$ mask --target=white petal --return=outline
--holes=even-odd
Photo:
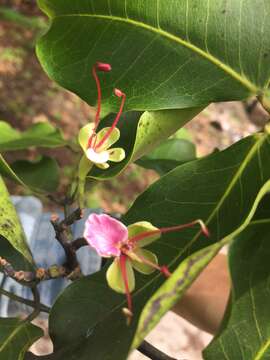
[[[94,163],[100,164],[105,163],[109,160],[109,153],[107,151],[97,152],[94,149],[90,148],[88,150],[87,148],[86,154],[87,158]]]

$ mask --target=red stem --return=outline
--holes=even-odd
[[[127,257],[126,255],[121,254],[120,257],[120,266],[123,279],[125,288],[127,301],[128,305],[128,308],[131,314],[132,314],[132,300],[131,295],[129,289],[127,273],[126,267]]]
[[[162,233],[166,233],[180,230],[191,227],[197,224],[199,224],[201,227],[203,234],[209,237],[209,232],[207,228],[203,222],[199,219],[192,222],[185,224],[170,227],[166,227],[162,228],[156,230],[143,232],[129,239],[129,241],[134,242],[140,241],[141,240],[147,237],[149,237],[156,234]]]
[[[123,92],[122,95],[122,99],[119,111],[112,125],[108,131],[101,140],[95,147],[96,149],[103,145],[104,143],[108,138],[109,137],[116,126],[120,118],[123,111],[124,105],[126,100],[126,96]]]

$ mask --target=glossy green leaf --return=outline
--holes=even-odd
[[[152,169],[159,173],[161,176],[170,171],[176,167],[186,162],[196,159],[196,149],[193,143],[187,140],[181,139],[168,139],[150,153],[137,160],[136,163],[141,166],[148,169]]]
[[[11,179],[21,185],[27,187],[27,185],[23,183],[23,182],[14,172],[6,161],[0,153],[0,174]]]
[[[260,191],[270,178],[270,136],[262,133],[247,138],[234,145],[229,149],[178,167],[163,177],[153,185],[137,199],[123,220],[128,225],[142,220],[149,221],[155,226],[159,227],[176,225],[200,218],[204,220],[210,229],[211,235],[210,240],[201,234],[199,227],[192,228],[179,232],[165,234],[146,248],[158,255],[159,264],[168,264],[171,271],[175,270],[180,263],[196,252],[225,238],[245,224],[258,198]],[[105,268],[101,272],[77,281],[69,286],[58,298],[50,314],[50,332],[55,348],[55,355],[61,353],[68,360],[74,359],[87,360],[92,356],[97,360],[126,360],[129,351],[135,334],[141,312],[148,300],[155,292],[164,280],[158,272],[147,276],[136,273],[136,287],[133,293],[134,313],[132,324],[128,328],[121,309],[126,306],[125,297],[110,290],[106,284]],[[72,327],[72,334],[66,331],[67,327]]]
[[[158,290],[150,299],[143,310],[132,347],[137,348],[146,336],[158,323],[164,314],[173,307],[173,305],[177,302],[203,269],[223,247],[229,243],[249,225],[255,213],[262,204],[266,193],[270,191],[270,180],[268,180],[260,190],[247,217],[241,225],[237,229],[217,243],[199,251],[186,258],[178,267],[171,276]]]
[[[5,243],[7,239],[12,246],[20,253],[31,263],[33,262],[32,256],[26,242],[25,236],[17,214],[15,209],[11,201],[9,194],[5,185],[1,177],[0,178],[0,249],[1,251],[0,256],[4,257],[7,253],[4,249],[7,245]],[[10,250],[8,253],[10,254]]]
[[[45,156],[40,157],[38,160],[32,162],[24,160],[20,160],[16,161],[10,165],[6,161],[0,153],[0,174],[14,181],[20,185],[38,192],[45,192],[56,191],[59,181],[59,168],[56,160]]]
[[[240,1],[208,0],[177,1],[158,0],[39,0],[39,6],[51,19],[51,29],[38,43],[37,52],[40,61],[47,74],[62,86],[74,92],[93,106],[96,101],[96,93],[94,81],[91,77],[91,68],[96,61],[109,62],[112,66],[112,72],[100,75],[104,81],[104,104],[107,109],[117,109],[119,104],[111,95],[115,86],[127,93],[126,110],[153,110],[173,108],[186,108],[198,106],[215,101],[243,99],[268,89],[270,74],[269,62],[270,54],[270,25],[267,20],[270,14],[270,3],[266,1],[244,0]]]
[[[15,129],[9,124],[3,121],[0,121],[0,152],[11,151],[16,150],[20,150],[35,146],[38,147],[45,147],[52,148],[66,145],[67,143],[63,138],[61,132],[50,124],[45,122],[33,124],[27,131],[21,132]]]
[[[55,159],[45,156],[41,156],[38,160],[33,162],[22,160],[17,161],[12,164],[12,169],[21,180],[31,188],[36,190],[48,192],[52,192],[56,191],[59,183],[59,167]]]
[[[0,318],[0,358],[4,360],[24,360],[25,353],[34,342],[43,336],[43,332],[41,328],[35,326],[28,322],[24,322],[18,319],[14,318]]]
[[[120,121],[117,126],[120,131],[120,139],[112,146],[122,148],[125,150],[126,158],[118,164],[110,163],[110,169],[100,171],[95,167],[89,175],[89,176],[94,178],[103,179],[108,179],[118,174],[125,169],[128,164],[140,158],[152,150],[162,142],[165,140],[199,113],[204,108],[191,108],[191,109],[148,112],[141,113],[139,112],[131,112],[123,114]],[[101,122],[100,127],[110,126],[115,116],[116,115],[110,115]]]
[[[270,218],[266,219],[256,220],[249,225],[250,226],[237,237],[230,248],[229,257],[230,270],[233,286],[232,285],[231,303],[226,315],[226,319],[220,332],[209,345],[204,352],[204,359],[209,360],[232,360],[236,359],[253,360],[259,360],[268,359],[270,355],[270,328],[269,324],[270,312],[269,304],[270,300],[269,286],[270,276],[269,260],[270,256],[269,236],[270,232]]]

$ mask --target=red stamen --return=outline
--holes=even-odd
[[[136,253],[132,253],[132,252],[126,251],[127,252],[123,252],[128,256],[130,256],[131,259],[135,260],[139,259],[142,263],[146,264],[155,269],[161,272],[165,277],[169,277],[171,274],[167,266],[159,266],[158,264],[154,263],[151,261],[147,259],[143,256]],[[131,255],[135,254],[134,255],[134,256]]]
[[[169,277],[171,276],[171,272],[169,270],[167,266],[161,266],[160,270],[163,274],[164,276],[168,278]]]
[[[123,279],[125,288],[127,301],[128,305],[128,312],[126,311],[124,311],[125,314],[128,318],[128,322],[130,322],[133,314],[132,311],[132,300],[131,295],[129,289],[127,273],[126,266],[127,256],[122,254],[120,256],[120,266]]]
[[[209,231],[205,224],[204,224],[202,220],[199,219],[189,223],[176,226],[168,227],[161,228],[156,230],[143,232],[129,239],[129,241],[134,242],[140,241],[141,240],[147,237],[149,237],[156,234],[162,233],[166,233],[180,230],[191,227],[197,224],[199,224],[201,226],[201,230],[205,236],[209,237],[210,235]]]
[[[96,64],[97,70],[104,72],[110,72],[111,70],[112,69],[110,64],[98,62]]]
[[[97,148],[103,145],[104,143],[108,138],[109,137],[116,126],[120,118],[123,111],[124,106],[126,99],[126,94],[121,91],[122,90],[116,89],[115,88],[114,92],[116,96],[122,98],[122,99],[119,111],[113,123],[108,131],[101,140],[96,146],[96,148]]]
[[[93,132],[89,138],[88,143],[88,147],[91,147],[93,138],[95,135],[95,131],[97,128],[100,120],[101,104],[102,96],[101,91],[101,87],[99,78],[97,74],[97,71],[107,72],[111,71],[111,65],[109,64],[98,62],[92,67],[92,74],[96,83],[97,90],[98,96],[97,109],[95,117],[95,126]]]

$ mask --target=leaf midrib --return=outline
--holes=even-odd
[[[240,74],[231,67],[220,60],[208,52],[207,52],[195,45],[190,42],[183,39],[169,32],[142,22],[133,19],[116,16],[100,14],[94,14],[77,13],[73,14],[67,14],[57,15],[53,18],[78,17],[87,17],[114,21],[127,23],[134,26],[142,28],[160,35],[161,36],[171,40],[191,50],[215,65],[233,78],[243,86],[249,90],[252,94],[256,94],[259,92],[259,88],[256,86],[249,80],[241,74]]]

